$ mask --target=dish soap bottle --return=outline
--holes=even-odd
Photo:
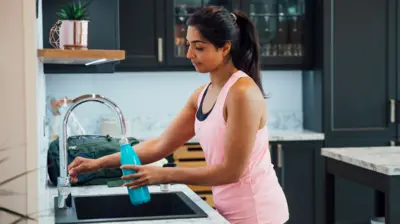
[[[121,165],[134,165],[138,166],[142,164],[141,163],[139,158],[129,142],[127,138],[122,138],[120,141],[120,161]],[[147,186],[143,186],[135,189],[131,189],[127,186],[130,200],[133,205],[137,205],[149,202],[150,200],[150,194]],[[136,173],[136,171],[132,170],[122,170],[124,176],[127,175],[131,174]],[[133,180],[131,180],[124,180],[124,182],[129,182]]]

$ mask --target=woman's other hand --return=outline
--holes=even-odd
[[[142,186],[150,185],[161,184],[166,182],[167,172],[168,168],[159,167],[155,166],[143,166],[129,165],[120,166],[122,170],[132,170],[136,171],[136,173],[120,177],[124,180],[132,180],[132,181],[124,183],[124,186],[126,186],[132,189],[141,187]]]

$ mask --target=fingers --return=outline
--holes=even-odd
[[[80,165],[82,163],[82,159],[80,157],[76,157],[68,166],[68,171],[75,167],[76,166]]]
[[[141,173],[133,173],[135,174],[131,174],[123,176],[120,178],[124,180],[137,179],[143,176],[143,174]]]
[[[133,170],[138,171],[142,168],[140,166],[132,165],[124,165],[120,167],[120,169],[127,170]]]
[[[74,177],[70,177],[71,181],[71,182],[75,183],[78,182],[78,178],[76,176]]]
[[[86,164],[82,163],[77,166],[70,169],[69,173],[71,176],[75,176],[79,173],[83,173],[88,171],[87,170]]]
[[[145,178],[140,178],[142,179],[138,178],[140,179],[134,180],[126,183],[125,182],[123,186],[130,187],[128,188],[133,189],[143,186],[148,185],[148,180]]]

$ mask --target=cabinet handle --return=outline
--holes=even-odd
[[[158,38],[158,60],[161,64],[163,61],[163,38]]]
[[[390,121],[391,123],[395,123],[395,114],[396,104],[394,99],[390,99]]]
[[[283,149],[283,148],[281,144],[278,144],[277,147],[277,166],[280,170],[280,183],[283,190],[285,189],[285,177],[284,164],[283,158],[284,160]]]
[[[282,150],[282,146],[283,145],[279,144],[277,146],[277,167],[281,168],[283,164],[283,159]]]

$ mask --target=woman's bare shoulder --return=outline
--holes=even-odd
[[[263,94],[262,93],[260,89],[257,85],[253,80],[252,78],[248,77],[245,77],[238,79],[232,86],[228,94],[228,98],[229,98],[234,102],[248,101],[257,102],[264,104],[265,103]]]

